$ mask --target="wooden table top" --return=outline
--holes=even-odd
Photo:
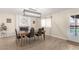
[[[18,34],[18,35],[22,37],[23,36],[27,36],[28,32],[23,31],[19,31]]]

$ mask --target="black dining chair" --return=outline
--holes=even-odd
[[[43,37],[45,41],[45,32],[44,28],[41,28]]]
[[[33,27],[30,29],[30,33],[28,33],[27,37],[29,38],[29,42],[30,44],[31,38],[33,39],[34,38],[35,40],[35,31]]]
[[[37,33],[35,34],[38,38],[39,39],[40,35],[42,40],[42,30],[43,29],[39,28]]]
[[[19,42],[21,38],[20,35],[17,34],[17,30],[15,28],[16,38],[16,43],[18,43]]]

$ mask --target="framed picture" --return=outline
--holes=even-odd
[[[33,21],[33,24],[35,24],[35,21]]]
[[[7,23],[11,23],[11,18],[7,18]]]

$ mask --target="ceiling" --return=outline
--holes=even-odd
[[[47,16],[54,13],[60,12],[68,9],[66,8],[37,8],[36,10],[42,14],[42,16]]]
[[[30,9],[34,11],[39,12],[41,13],[43,17],[51,14],[63,11],[69,9],[67,8],[0,8],[0,12],[4,12],[5,14],[5,12],[12,13],[17,13],[15,14],[19,13],[17,14],[22,14],[23,9]]]

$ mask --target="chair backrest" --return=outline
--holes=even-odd
[[[38,34],[41,35],[42,35],[42,29],[40,27],[38,30]]]
[[[43,26],[41,29],[44,31],[44,30]]]
[[[27,31],[28,33],[28,27],[20,27],[20,31]]]
[[[17,34],[17,30],[15,28],[16,38],[18,39],[22,38]]]
[[[42,29],[42,34],[46,33],[45,32],[44,28],[40,28]]]
[[[25,27],[25,31],[28,32],[29,28],[30,27]]]
[[[30,29],[30,37],[34,37],[35,33],[35,31],[33,27]]]
[[[17,30],[15,29],[16,37],[17,35]]]

